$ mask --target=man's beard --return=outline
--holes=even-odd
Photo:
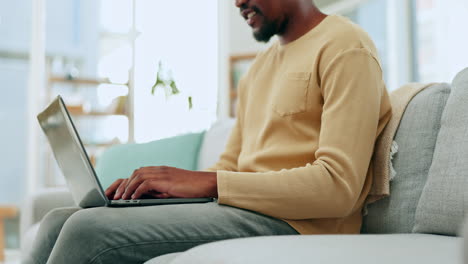
[[[258,41],[267,43],[273,36],[277,34],[281,34],[284,30],[286,23],[281,24],[277,21],[269,21],[265,19],[265,21],[258,31],[254,32],[254,38]]]

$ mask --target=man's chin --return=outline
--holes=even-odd
[[[263,23],[262,26],[257,27],[253,28],[253,35],[256,40],[260,42],[264,42],[266,43],[270,41],[270,40],[276,33],[277,32],[276,27],[274,23]]]
[[[259,31],[254,31],[253,34],[254,38],[259,42],[261,42],[268,43],[270,40],[274,35],[268,34],[264,34],[263,32]]]

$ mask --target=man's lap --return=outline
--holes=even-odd
[[[84,263],[104,263],[110,261],[122,261],[126,263],[141,263],[153,257],[168,253],[184,251],[197,245],[220,240],[243,237],[273,235],[285,235],[298,234],[285,222],[252,212],[214,203],[188,204],[141,207],[113,208],[95,208],[80,210],[72,214],[64,224],[50,257],[49,263],[55,263],[72,261],[78,259]]]

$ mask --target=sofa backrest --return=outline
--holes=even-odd
[[[468,211],[468,69],[464,69],[454,80],[450,87],[446,84],[436,84],[419,93],[410,103],[406,110],[394,139],[400,148],[393,159],[393,165],[396,175],[391,181],[390,196],[368,206],[368,215],[364,218],[362,233],[429,233],[455,236],[461,228],[464,216]]]

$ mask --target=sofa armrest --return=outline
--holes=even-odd
[[[39,223],[46,214],[56,208],[76,206],[74,202],[71,194],[67,188],[63,187],[59,188],[50,188],[44,189],[27,198],[25,204],[22,208],[21,215],[20,234],[21,248],[23,252],[28,252],[32,246],[32,242],[36,236],[39,225]]]
[[[73,200],[72,196],[70,192],[67,188],[49,188],[51,189],[46,189],[37,194],[32,197],[32,209],[33,213],[32,215],[33,223],[39,222],[47,213],[56,208],[65,207],[76,206]]]
[[[44,189],[35,194],[27,199],[26,205],[24,207],[22,211],[22,221],[21,228],[24,232],[31,226],[36,223],[40,222],[43,217],[50,211],[56,208],[76,206],[74,202],[71,194],[67,188],[62,187],[60,188],[50,188]]]

